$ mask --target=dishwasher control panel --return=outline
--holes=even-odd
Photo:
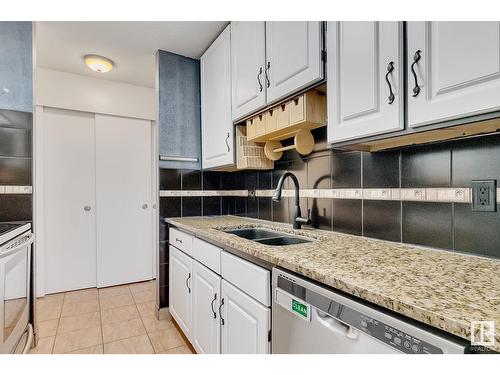
[[[359,314],[359,318],[358,327],[363,331],[393,347],[402,352],[410,354],[441,354],[443,353],[441,349],[433,345],[383,323],[365,315]]]

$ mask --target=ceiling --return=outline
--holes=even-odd
[[[37,66],[116,81],[151,87],[155,87],[155,52],[160,49],[193,58],[199,58],[228,22],[176,22],[166,21],[164,22],[36,22],[36,40]],[[83,59],[84,54],[96,54],[104,56],[114,61],[115,65],[114,69],[107,73],[97,73],[84,66]]]

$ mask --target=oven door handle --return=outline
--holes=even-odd
[[[27,239],[26,240],[11,248],[9,248],[9,243],[8,245],[4,247],[5,251],[0,252],[0,259],[14,254],[32,244],[34,240],[34,236],[32,232],[26,237]],[[20,238],[24,236],[20,236],[19,238],[14,240],[14,242]]]

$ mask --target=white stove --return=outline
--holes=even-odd
[[[0,222],[0,246],[11,240],[21,234],[31,229],[31,223],[21,222]]]
[[[33,236],[30,223],[20,222],[5,222],[0,224],[0,353],[26,353],[32,345],[33,337],[33,329],[30,323],[30,315],[32,315],[31,282],[31,263]]]

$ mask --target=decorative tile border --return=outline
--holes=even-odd
[[[467,203],[471,203],[471,188],[395,188],[365,189],[357,188],[355,189],[301,189],[299,195],[303,198],[334,199],[362,199],[366,200],[432,202]],[[191,191],[171,190],[160,190],[160,197],[202,196],[236,196],[245,197],[249,196],[249,190],[204,190]],[[255,197],[273,197],[274,189],[266,189],[264,190],[255,190]],[[281,192],[283,197],[293,197],[295,193],[295,189],[285,189]],[[497,188],[497,195],[500,196],[500,188]]]
[[[32,194],[33,191],[32,186],[20,186],[16,185],[12,186],[10,185],[6,185],[8,186],[0,186],[0,194]]]
[[[212,196],[233,196],[246,197],[250,194],[248,190],[159,190],[159,197],[198,197],[203,196],[207,197]]]

